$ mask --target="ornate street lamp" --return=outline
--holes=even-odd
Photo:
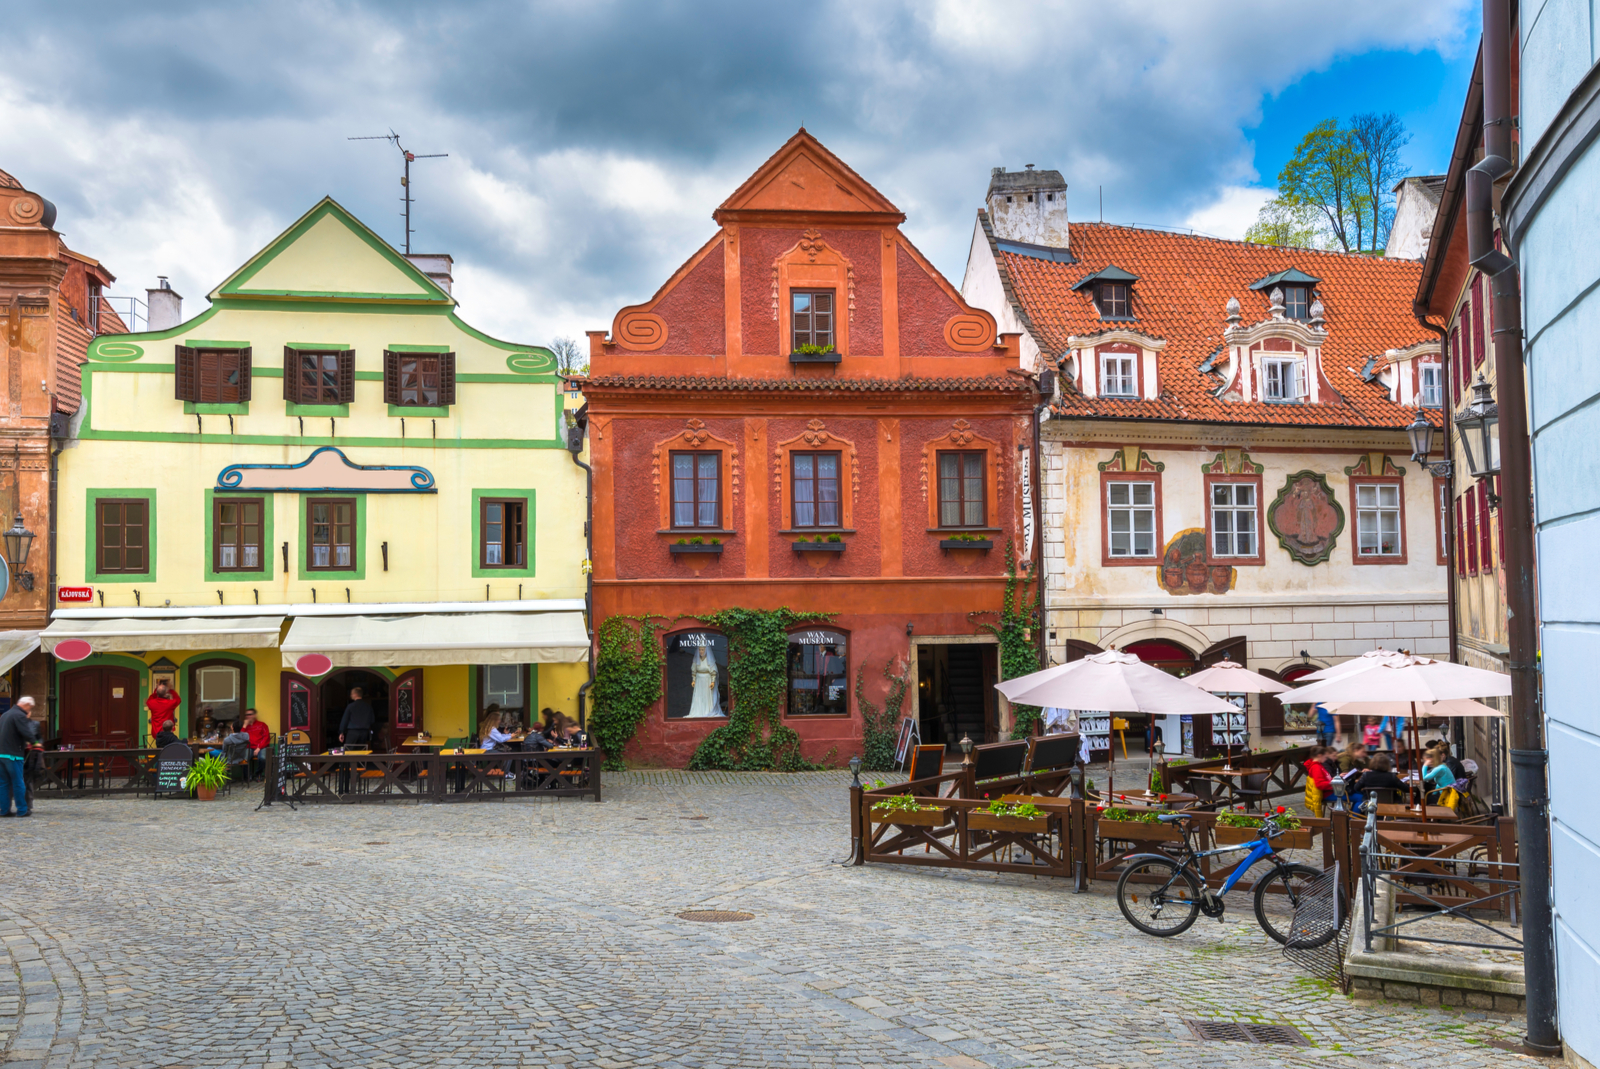
[[[1472,387],[1473,397],[1465,415],[1454,422],[1459,430],[1468,468],[1473,477],[1482,480],[1500,473],[1499,421],[1498,409],[1491,388],[1481,373]]]
[[[1453,463],[1448,459],[1437,462],[1428,462],[1427,457],[1431,454],[1435,429],[1419,408],[1414,420],[1406,429],[1412,448],[1411,458],[1413,462],[1420,464],[1432,474],[1441,477],[1449,477]]]
[[[23,519],[19,511],[11,529],[5,532],[3,536],[7,560],[16,575],[18,585],[25,591],[32,591],[34,584],[34,578],[31,572],[23,569],[35,536],[33,532],[24,526]]]
[[[860,755],[853,755],[849,760],[848,765],[853,776],[852,788],[861,788],[861,783],[859,775],[862,765],[862,761]]]

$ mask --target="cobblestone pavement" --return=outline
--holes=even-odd
[[[1163,942],[1139,935],[1123,921],[1107,888],[1075,896],[1060,881],[879,866],[848,867],[847,776],[632,773],[611,778],[603,805],[581,799],[492,805],[254,808],[243,793],[214,803],[138,800],[46,800],[33,818],[0,825],[0,1041],[9,1069],[384,1066],[737,1067],[804,1066],[1019,1067],[1506,1066],[1536,1063],[1488,1044],[1521,1034],[1514,1018],[1349,1000],[1293,970],[1243,911]],[[1182,1022],[1192,1018],[1289,1023],[1312,1039],[1311,1049],[1196,1041]],[[753,912],[748,923],[686,923],[674,914],[709,907]]]

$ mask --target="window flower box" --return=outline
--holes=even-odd
[[[835,365],[842,362],[842,354],[835,350],[824,352],[812,353],[795,351],[789,354],[789,361],[792,365],[811,364],[818,364]]]
[[[1218,825],[1214,828],[1214,838],[1217,846],[1253,843],[1259,838],[1259,829],[1250,827],[1233,827]],[[1279,850],[1308,850],[1312,848],[1312,832],[1308,827],[1285,831],[1271,840],[1273,847]]]
[[[1182,842],[1182,837],[1177,827],[1171,825],[1146,823],[1135,821],[1115,821],[1100,819],[1097,823],[1097,834],[1100,839],[1133,841],[1172,842]]]
[[[842,539],[837,541],[815,541],[797,540],[792,543],[793,552],[800,553],[812,552],[835,553],[843,553],[847,544]]]
[[[668,548],[672,555],[721,555],[725,547],[719,542],[704,543],[698,542],[681,542],[670,544]]]
[[[950,823],[950,807],[927,806],[914,810],[908,810],[877,805],[872,808],[872,819],[875,823],[938,828]]]
[[[982,552],[986,553],[992,549],[994,544],[992,539],[984,538],[941,538],[937,544],[946,555],[952,550],[966,550]]]
[[[1044,834],[1048,832],[1048,816],[1027,817],[1008,815],[997,815],[982,809],[968,811],[967,818],[967,828],[973,831],[987,831],[1019,833]]]

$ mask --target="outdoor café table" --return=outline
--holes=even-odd
[[[1190,770],[1189,775],[1195,775],[1211,777],[1217,777],[1220,785],[1226,787],[1229,793],[1230,801],[1237,796],[1237,789],[1238,783],[1243,777],[1260,773],[1263,770],[1252,768],[1218,769],[1196,769]]]
[[[1419,819],[1422,815],[1421,809],[1413,805],[1379,803],[1376,807],[1376,814],[1382,818]],[[1459,819],[1455,811],[1445,806],[1428,805],[1426,811],[1426,819],[1453,822]]]
[[[424,738],[420,736],[413,736],[404,740],[402,745],[416,750],[431,750],[436,751],[444,747],[449,740],[445,738]]]

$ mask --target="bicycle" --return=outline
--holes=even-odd
[[[1185,814],[1162,814],[1157,818],[1163,823],[1177,825],[1182,836],[1183,852],[1175,858],[1166,854],[1143,854],[1131,856],[1117,883],[1117,902],[1126,920],[1143,933],[1159,937],[1173,937],[1187,930],[1202,912],[1221,921],[1226,908],[1224,898],[1251,867],[1266,858],[1274,863],[1270,872],[1255,883],[1254,912],[1259,925],[1274,941],[1300,949],[1311,949],[1327,944],[1335,932],[1294,933],[1281,917],[1269,916],[1268,906],[1274,901],[1287,905],[1291,915],[1299,905],[1309,882],[1322,876],[1322,872],[1307,865],[1284,861],[1272,847],[1270,840],[1284,830],[1269,816],[1263,818],[1260,837],[1253,843],[1229,845],[1205,852],[1196,852],[1190,840],[1192,816]],[[1248,849],[1249,853],[1216,891],[1207,887],[1198,866],[1199,859]]]

